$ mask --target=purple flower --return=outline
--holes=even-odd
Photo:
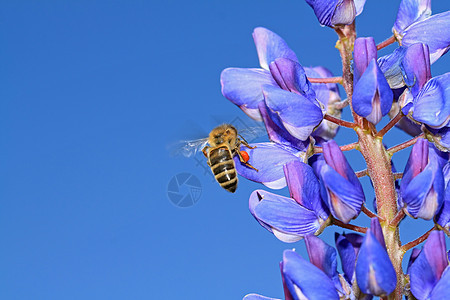
[[[397,39],[401,40],[401,46],[409,46],[418,43],[428,44],[430,51],[430,62],[432,63],[447,52],[450,46],[450,32],[448,29],[450,26],[450,11],[434,15],[427,18],[423,18],[413,23],[408,27],[398,34]]]
[[[412,117],[415,121],[423,123],[433,128],[438,129],[448,126],[450,119],[450,72],[443,75],[434,77],[427,82],[419,92],[417,96],[414,98],[412,108]]]
[[[373,124],[377,124],[381,119],[384,116],[389,112],[393,101],[393,93],[387,81],[377,63],[376,59],[373,58],[356,84],[354,90],[352,101],[354,111],[360,116],[364,117]]]
[[[318,217],[315,212],[299,204],[293,199],[275,194],[262,190],[256,190],[251,195],[249,201],[249,207],[250,211],[256,220],[266,229],[277,237],[281,241],[289,243],[295,242],[301,239],[307,234],[316,233],[321,227],[323,220]]]
[[[383,247],[384,239],[381,232],[381,228],[379,222],[372,219],[371,227],[367,232],[360,248],[356,265],[356,277],[357,283],[363,293],[378,296],[386,296],[395,290],[397,278],[396,273],[385,247]]]
[[[342,264],[342,268],[344,272],[345,277],[348,283],[351,284],[354,282],[354,275],[357,255],[362,244],[364,236],[354,233],[346,234],[342,234],[335,233],[335,242]]]
[[[289,134],[298,139],[304,141],[308,139],[315,127],[319,125],[323,118],[324,113],[316,100],[311,100],[300,94],[293,93],[268,85],[262,87],[267,110],[271,119],[281,128],[284,128]]]
[[[435,223],[449,231],[450,227],[450,174],[450,162],[447,162],[443,168],[443,171],[445,186],[444,201],[440,210],[434,219]]]
[[[378,64],[386,79],[389,85],[392,89],[396,89],[401,88],[405,86],[405,84],[403,80],[403,76],[402,71],[400,66],[407,51],[407,47],[400,46],[391,53],[387,55],[381,57],[377,59]]]
[[[323,159],[320,158],[315,164],[316,172],[319,176],[321,180],[321,191],[322,197],[327,204],[334,217],[346,223],[360,214],[361,207],[365,199],[363,190],[360,182],[353,170],[347,161],[344,155],[334,140],[323,144]]]
[[[423,139],[418,139],[416,143],[413,147],[410,156],[406,165],[400,187],[400,192],[405,212],[414,218],[422,218],[428,220],[432,218],[439,210],[443,202],[444,190],[444,180],[442,170],[437,153],[433,150],[429,152],[429,142]]]
[[[284,136],[283,141],[285,142],[292,139],[304,141],[308,139],[315,127],[317,127],[323,119],[324,112],[320,104],[316,99],[316,96],[311,84],[307,79],[304,68],[299,64],[295,54],[281,37],[266,29],[260,27],[255,29],[253,35],[259,58],[261,69],[229,68],[224,70],[221,75],[222,92],[224,96],[242,109],[247,115],[256,120],[263,120],[267,123],[273,123],[277,126],[271,126],[279,135]],[[292,147],[297,147],[298,142],[293,142]],[[285,136],[292,135],[291,139]]]
[[[306,247],[310,261],[313,265],[317,267],[325,273],[332,281],[337,291],[341,294],[345,293],[342,287],[337,270],[337,253],[335,249],[323,241],[319,238],[313,235],[307,235],[305,238]]]
[[[398,11],[395,23],[393,27],[393,32],[401,32],[405,30],[409,26],[415,22],[419,21],[428,17],[431,15],[431,0],[402,0]]]
[[[322,225],[328,217],[329,213],[319,197],[319,183],[313,172],[311,167],[298,161],[293,161],[286,164],[284,168],[291,198],[285,197],[261,190],[257,190],[252,193],[250,197],[249,204],[250,211],[257,221],[265,228],[272,233],[279,239],[285,242],[294,242],[302,239],[305,235],[317,233],[323,230]]]
[[[444,271],[448,265],[447,255],[445,247],[445,242],[444,233],[440,231],[433,231],[429,236],[422,249],[422,250],[409,268],[410,278],[410,286],[412,294],[418,299],[430,299],[445,299],[446,297],[437,298],[437,295],[448,295],[448,289],[445,294],[442,294],[441,289],[443,285],[449,286],[449,279],[448,274],[444,277],[442,276]],[[441,286],[438,286],[441,280],[442,281]]]
[[[294,251],[290,250],[285,250],[283,254],[282,271],[285,283],[293,299],[333,300],[334,299],[338,300],[339,296],[331,279],[321,270],[312,264],[303,259],[301,256]],[[317,287],[320,282],[320,288]]]
[[[318,19],[321,25],[326,26],[332,27],[338,25],[345,25],[350,24],[354,21],[355,17],[361,13],[365,4],[365,0],[306,0],[307,3],[313,8],[314,12]]]
[[[234,159],[236,168],[238,174],[250,180],[261,183],[272,189],[280,189],[286,186],[286,182],[283,167],[287,162],[292,161],[299,160],[300,151],[275,143],[258,143],[249,145],[255,149],[249,149],[243,146],[242,145],[241,150],[246,151],[249,155],[249,159],[248,163],[257,169],[257,171],[240,162],[239,158],[235,155]]]
[[[365,71],[372,59],[377,59],[377,48],[374,40],[371,36],[366,38],[358,38],[355,40],[354,47],[354,80],[355,84],[360,78]]]
[[[253,33],[253,37],[257,51],[261,68],[228,68],[223,71],[221,75],[222,94],[228,99],[239,107],[250,117],[256,120],[261,120],[260,113],[258,107],[258,103],[264,100],[262,89],[262,85],[271,85],[280,88],[270,72],[269,66],[276,58],[286,58],[298,64],[298,60],[294,52],[290,49],[285,41],[276,34],[269,30],[258,26]]]
[[[406,84],[410,90],[413,97],[417,96],[418,92],[420,91],[427,81],[431,79],[429,48],[426,44],[418,43],[412,45],[408,47],[402,62],[401,67],[403,71],[403,77]]]
[[[341,100],[339,93],[338,85],[335,83],[329,83],[325,84],[321,83],[313,83],[312,86],[315,92],[317,100],[322,104],[325,109],[327,114],[340,119],[341,115],[342,109],[336,109],[335,104]],[[313,131],[312,136],[320,143],[327,141],[334,138],[339,130],[339,126],[334,123],[330,122],[324,119],[317,128]],[[326,78],[334,76],[329,70],[323,67],[315,67],[313,68],[305,68],[305,71],[308,77],[315,78]]]
[[[450,126],[446,126],[439,129],[434,129],[426,126],[424,129],[427,139],[431,140],[434,144],[440,151],[449,152],[450,150]]]

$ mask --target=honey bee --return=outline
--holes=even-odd
[[[224,124],[215,128],[210,132],[208,140],[209,146],[205,146],[202,150],[203,153],[208,160],[207,162],[211,169],[217,182],[226,190],[233,193],[236,191],[238,179],[233,158],[234,155],[238,155],[240,161],[249,167],[257,171],[259,171],[248,163],[248,157],[244,157],[240,150],[241,144],[250,149],[254,149],[256,147],[251,147],[242,136],[239,135],[235,127],[229,124]]]
[[[206,158],[208,166],[210,167],[216,181],[226,190],[232,193],[236,192],[238,180],[235,164],[233,157],[237,155],[240,161],[248,167],[258,171],[258,170],[248,163],[249,157],[247,152],[239,150],[242,145],[250,149],[256,148],[250,146],[244,138],[232,124],[222,124],[212,130],[207,138],[182,142],[182,146],[177,148],[177,154],[181,153],[184,156],[189,157],[197,153],[198,150],[201,150]],[[243,130],[247,135],[256,137],[261,136],[261,127],[254,127]]]

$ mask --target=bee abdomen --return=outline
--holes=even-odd
[[[237,187],[237,176],[233,159],[230,152],[227,148],[223,147],[224,148],[217,148],[210,152],[210,161],[211,169],[218,183],[226,190],[231,192],[235,192]]]

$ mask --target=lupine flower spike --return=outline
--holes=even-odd
[[[328,300],[333,299],[368,300],[377,297],[392,300],[410,299],[433,300],[449,298],[450,281],[449,252],[445,245],[445,235],[450,235],[450,73],[432,75],[431,66],[450,49],[450,11],[431,14],[431,0],[401,0],[395,20],[390,21],[393,27],[381,44],[372,37],[357,37],[355,19],[363,11],[365,0],[306,0],[321,25],[332,29],[338,34],[336,46],[342,60],[342,74],[333,75],[325,66],[303,67],[305,57],[299,57],[278,34],[259,26],[252,33],[260,66],[256,68],[226,68],[220,78],[223,95],[251,118],[261,122],[267,131],[269,141],[242,146],[248,154],[248,164],[242,163],[237,148],[233,152],[236,169],[239,175],[278,192],[256,189],[249,196],[249,210],[260,226],[285,244],[305,241],[306,251],[284,250],[280,265],[285,300]],[[406,243],[400,240],[401,224],[405,218],[429,220],[431,227],[423,230],[420,236]],[[410,138],[388,146],[384,137],[397,127],[409,134]],[[404,171],[399,173],[393,166],[398,152],[412,146]],[[335,248],[318,236],[332,225],[342,228],[335,235]],[[367,204],[360,177],[367,177],[367,189],[372,188],[374,196]],[[281,299],[282,295],[271,298],[253,293],[244,296],[245,300]],[[341,134],[350,138],[349,131],[357,136],[351,144],[337,144]],[[378,50],[396,42],[398,46],[385,56],[379,57]],[[354,172],[351,156],[358,152],[363,161]],[[368,221],[358,221],[370,217],[370,226],[363,227]],[[409,260],[406,267],[405,252]]]

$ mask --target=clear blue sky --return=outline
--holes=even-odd
[[[241,299],[246,293],[255,292],[278,298],[283,296],[278,265],[284,249],[295,247],[304,254],[304,243],[284,244],[260,227],[248,211],[248,197],[259,185],[241,179],[237,193],[231,194],[220,188],[192,159],[174,158],[169,156],[165,146],[179,138],[194,138],[202,128],[206,133],[218,122],[216,116],[225,121],[238,117],[247,120],[244,114],[220,94],[219,73],[226,67],[258,67],[258,62],[251,35],[254,27],[263,26],[275,31],[286,40],[305,66],[323,65],[340,75],[340,63],[333,30],[320,27],[311,9],[302,0],[158,1],[2,1],[0,8],[0,83],[0,299]],[[378,43],[390,35],[399,1],[369,1],[357,22],[359,36],[373,36]],[[201,180],[202,193],[198,203],[188,208],[177,208],[167,198],[167,186],[172,176],[182,172],[189,172]],[[405,242],[427,230],[431,224],[418,222],[400,231]],[[432,66],[432,73],[436,75],[446,72],[450,61],[448,55]],[[340,144],[355,141],[350,131],[342,130],[337,139]],[[386,142],[391,146],[405,139],[406,134],[390,133]],[[449,10],[448,3],[442,0],[433,2],[434,13]],[[403,169],[407,156],[407,152],[396,155],[398,169]],[[351,159],[355,170],[363,169],[360,156]],[[330,228],[322,236],[331,244],[334,229]],[[365,179],[366,195],[371,204],[373,196]]]

